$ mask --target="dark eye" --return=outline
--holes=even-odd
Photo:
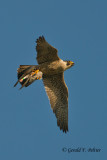
[[[67,61],[67,65],[70,65],[70,61]]]

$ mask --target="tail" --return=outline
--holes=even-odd
[[[30,85],[32,83],[37,79],[37,76],[34,74],[31,73],[35,73],[36,70],[38,70],[38,66],[36,65],[20,65],[20,66],[17,71],[17,73],[18,81],[15,83],[14,88],[18,83],[18,82],[22,85],[20,89],[24,87],[25,86],[26,87]]]

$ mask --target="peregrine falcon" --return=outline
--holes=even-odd
[[[21,88],[26,87],[33,83],[35,80],[42,79],[48,97],[50,102],[51,107],[56,116],[57,120],[57,125],[61,128],[59,129],[66,133],[68,130],[68,89],[65,83],[64,78],[64,71],[70,68],[74,65],[74,62],[70,61],[64,61],[58,57],[57,50],[57,49],[53,47],[45,40],[44,36],[40,36],[36,41],[37,60],[38,64],[39,65],[20,65],[20,66],[17,71],[18,80],[14,86],[15,87],[18,83],[18,81],[21,85]]]

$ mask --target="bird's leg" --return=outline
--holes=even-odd
[[[43,74],[41,71],[37,70],[36,70],[32,72],[31,75],[32,77],[36,77],[34,78],[38,80],[39,78],[39,81],[42,77],[42,73]]]

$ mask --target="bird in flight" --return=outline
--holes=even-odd
[[[58,57],[57,50],[57,49],[53,47],[45,40],[44,36],[40,36],[36,41],[36,47],[37,55],[36,60],[37,58],[38,65],[20,65],[17,71],[18,80],[14,86],[15,87],[18,83],[18,81],[21,85],[21,87],[20,89],[24,87],[27,87],[35,81],[35,80],[42,79],[48,97],[50,102],[51,107],[56,116],[57,120],[57,125],[61,128],[59,129],[66,133],[68,130],[68,89],[65,83],[64,78],[64,71],[70,68],[74,65],[74,62],[70,61],[64,61]]]

